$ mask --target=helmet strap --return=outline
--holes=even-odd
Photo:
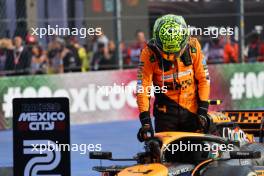
[[[193,65],[192,64],[192,59],[190,53],[189,46],[188,43],[184,50],[181,56],[180,57],[181,60],[185,66]]]

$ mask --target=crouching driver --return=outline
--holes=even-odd
[[[169,14],[161,17],[156,20],[153,30],[153,37],[142,51],[141,53],[138,71],[137,92],[137,101],[140,113],[139,117],[142,125],[139,131],[138,136],[139,140],[143,141],[146,133],[154,134],[154,130],[151,123],[150,112],[150,99],[149,90],[152,85],[161,87],[163,91],[155,94],[154,110],[155,124],[155,132],[172,131],[186,131],[193,132],[200,128],[204,128],[208,123],[206,118],[208,109],[208,101],[210,89],[210,84],[207,66],[202,53],[200,44],[196,38],[190,37],[186,22],[183,17]]]

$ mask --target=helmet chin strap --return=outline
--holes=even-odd
[[[176,58],[176,59],[181,57],[183,54],[187,46],[187,43],[182,50],[181,50],[179,54]]]

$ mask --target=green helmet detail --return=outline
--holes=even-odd
[[[153,37],[156,43],[156,44],[163,52],[168,53],[179,53],[186,45],[189,38],[189,31],[186,23],[183,17],[171,14],[169,14],[161,17],[156,20],[153,29]]]

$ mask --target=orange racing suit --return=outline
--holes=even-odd
[[[200,44],[196,38],[190,38],[189,42],[182,56],[173,62],[168,61],[162,58],[162,56],[155,48],[155,46],[150,43],[142,50],[139,63],[138,74],[137,89],[142,89],[137,91],[137,101],[140,113],[149,112],[150,106],[150,88],[152,84],[155,86],[155,99],[154,106],[155,126],[156,132],[163,131],[173,131],[177,130],[182,131],[195,131],[197,128],[197,120],[196,115],[198,107],[209,100],[210,84],[209,75],[207,65],[202,52]],[[158,91],[157,87],[161,89]]]

